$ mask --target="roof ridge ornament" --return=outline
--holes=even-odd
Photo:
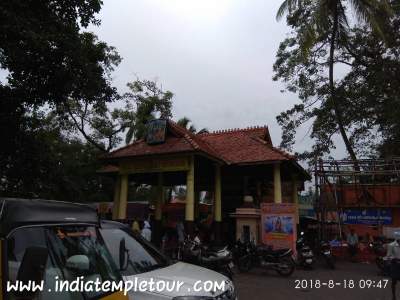
[[[241,132],[245,132],[257,130],[263,130],[268,129],[268,126],[266,125],[256,125],[252,126],[248,126],[243,128],[237,128],[239,127],[233,128],[220,129],[208,132],[200,133],[200,135],[215,135],[229,133]]]

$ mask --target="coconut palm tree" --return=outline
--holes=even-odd
[[[336,94],[334,78],[334,62],[335,52],[338,46],[343,46],[348,48],[346,44],[347,38],[350,31],[349,20],[349,11],[351,7],[359,22],[368,25],[370,28],[384,37],[382,29],[382,14],[391,15],[391,9],[387,0],[350,0],[346,1],[342,0],[285,0],[281,5],[277,13],[277,20],[280,20],[285,14],[289,14],[305,6],[312,7],[312,11],[310,11],[310,22],[308,23],[306,33],[300,43],[303,52],[306,56],[310,48],[323,36],[327,36],[329,43],[329,56],[328,60],[329,72],[329,86],[330,100],[332,104],[337,125],[347,151],[354,164],[355,168],[359,169],[355,152],[351,143],[347,135],[343,120],[343,115],[340,104],[337,98]],[[344,6],[348,3],[350,7]]]
[[[197,130],[193,123],[189,118],[185,117],[182,118],[177,121],[177,123],[178,125],[188,130],[193,133],[196,133]]]

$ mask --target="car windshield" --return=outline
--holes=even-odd
[[[168,259],[165,257],[147,242],[139,236],[137,236],[128,229],[124,230],[116,227],[114,228],[104,228],[100,229],[101,233],[108,248],[116,264],[120,266],[120,270],[123,276],[128,276],[151,271],[168,265]],[[123,247],[125,251],[121,251],[121,246]],[[121,255],[125,256],[122,259]]]
[[[50,227],[31,227],[17,229],[7,240],[8,250],[8,268],[9,280],[12,282],[17,280],[18,272],[26,250],[33,247],[40,247],[47,248],[49,255],[44,276],[44,280],[46,286],[41,295],[41,299],[55,299],[54,293],[50,293],[48,289],[53,289],[55,285],[55,281],[57,277],[66,281],[72,281],[81,278],[82,282],[94,281],[99,280],[100,282],[109,281],[120,281],[120,275],[96,227],[92,226],[54,226]],[[66,293],[55,295],[64,299],[90,299],[97,298],[103,293],[100,291],[81,291],[84,293]]]

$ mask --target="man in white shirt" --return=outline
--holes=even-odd
[[[358,242],[359,244],[358,235],[354,232],[356,231],[352,228],[350,231],[350,232],[347,237],[347,241],[349,249],[350,259],[350,260],[354,262],[358,251]]]
[[[151,235],[152,235],[150,223],[148,221],[144,221],[144,226],[141,232],[142,237],[146,239],[146,240],[150,242],[151,240]]]
[[[386,258],[391,260],[390,273],[390,274],[392,281],[392,286],[391,284],[392,292],[392,300],[396,300],[396,289],[397,281],[400,280],[400,232],[395,232],[394,235],[395,240],[387,246],[387,253]]]

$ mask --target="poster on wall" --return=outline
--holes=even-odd
[[[291,203],[261,203],[262,240],[263,244],[270,245],[275,249],[290,248],[295,252],[296,230],[296,206]]]

